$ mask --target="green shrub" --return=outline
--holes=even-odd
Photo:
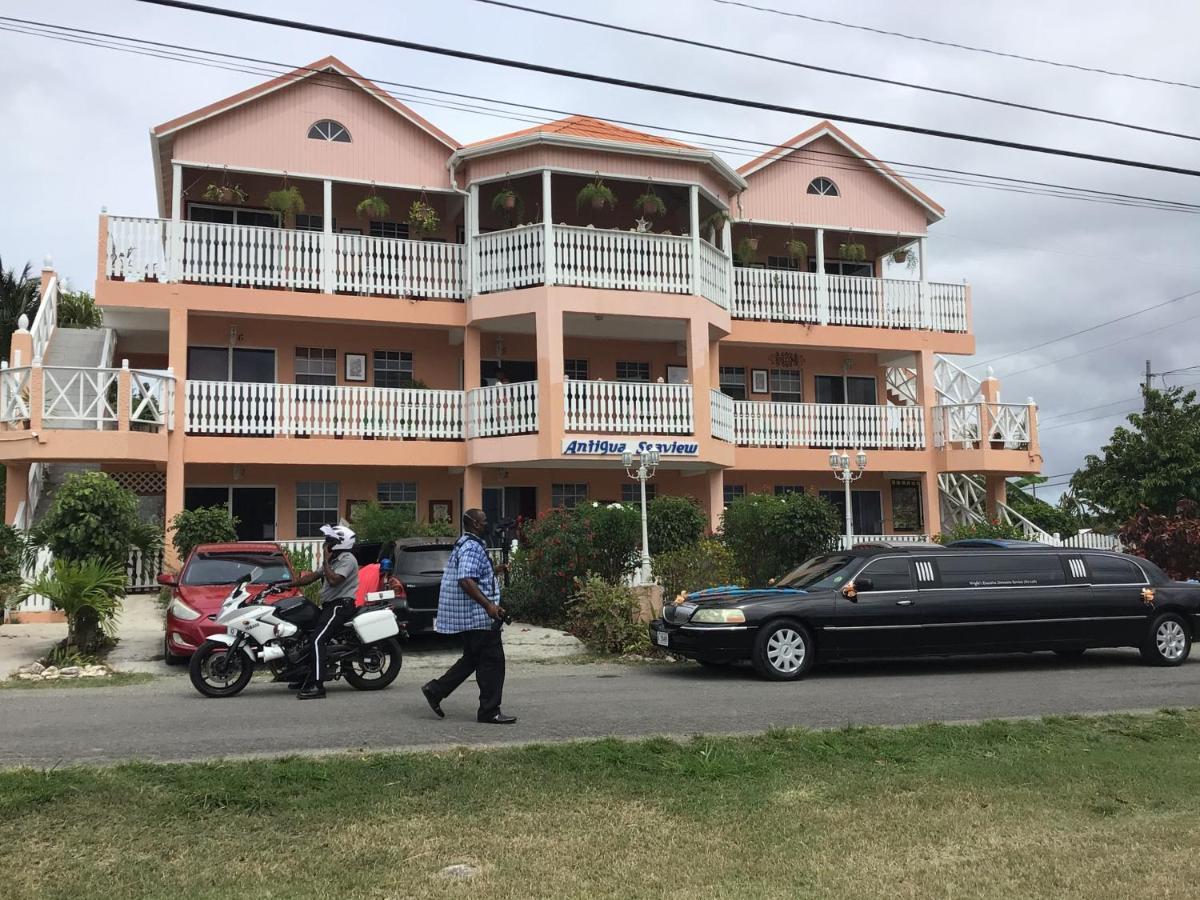
[[[92,558],[123,566],[127,563],[131,545],[147,553],[157,553],[161,546],[162,529],[160,524],[144,522],[140,519],[136,495],[103,473],[92,471],[70,475],[56,494],[48,514],[30,533],[34,545],[47,547],[57,560],[81,561]]]
[[[316,571],[318,562],[314,549],[309,546],[301,546],[294,549],[284,546],[284,552],[286,557],[291,565],[295,577],[299,577],[306,572]],[[304,596],[313,603],[318,603],[320,594],[321,582],[315,582],[305,586],[301,589]]]
[[[416,521],[414,508],[409,505],[386,506],[373,501],[355,508],[351,524],[359,542],[370,543],[378,542],[382,543],[406,537],[438,537],[457,536],[460,530],[447,520],[424,523]]]
[[[89,653],[99,648],[105,639],[113,636],[121,605],[120,599],[126,584],[126,575],[123,563],[113,563],[97,559],[79,560],[56,558],[50,569],[22,587],[17,596],[22,600],[32,596],[44,596],[68,617],[67,648]]]
[[[933,540],[938,543],[947,544],[954,541],[978,538],[1013,539],[1018,540],[1025,539],[1025,534],[1019,525],[1011,525],[995,520],[991,520],[952,527],[946,531],[934,536]]]
[[[227,508],[220,506],[212,506],[181,511],[172,520],[172,542],[180,563],[184,562],[192,549],[201,544],[238,541],[236,527],[239,520],[229,512]]]
[[[694,498],[685,496],[659,496],[647,503],[647,520],[649,547],[652,556],[675,551],[697,543],[703,536],[708,524],[707,515]]]
[[[569,603],[567,613],[567,630],[594,652],[621,654],[650,650],[647,628],[633,619],[638,610],[638,602],[631,589],[621,585],[615,585],[595,575],[589,575],[577,584],[577,589]]]
[[[689,592],[709,588],[742,583],[741,577],[738,573],[736,559],[727,546],[716,539],[706,539],[689,546],[655,556],[653,562],[653,572],[663,588],[663,601],[669,603],[681,592]]]
[[[0,524],[0,608],[12,598],[22,581],[22,564],[27,555],[27,545],[23,533],[13,526]]]
[[[804,493],[790,493],[780,496],[753,494],[737,498],[726,509],[722,517],[722,539],[735,558],[737,569],[749,586],[765,586],[771,578],[780,576],[807,559],[832,550],[843,526],[842,519],[833,505],[815,495]]]

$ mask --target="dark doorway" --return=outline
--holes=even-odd
[[[184,506],[189,510],[204,507],[218,506],[229,510],[238,520],[236,531],[238,540],[243,541],[275,540],[276,498],[275,487],[192,486],[185,488]]]
[[[870,490],[853,490],[851,496],[853,528],[856,535],[879,535],[883,533],[883,523],[881,499],[881,492]],[[830,502],[836,508],[844,523],[845,513],[845,499],[843,490],[822,490],[819,495]]]
[[[495,383],[498,376],[501,372],[506,376],[509,382],[537,381],[537,366],[536,361],[504,360],[481,360],[481,383],[486,386]]]

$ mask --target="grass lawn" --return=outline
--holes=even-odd
[[[827,732],[781,731],[758,737],[627,743],[607,741],[516,749],[164,766],[137,764],[114,768],[0,772],[0,892],[6,899],[119,897],[582,898],[1195,898],[1200,889],[1200,711],[1154,715]],[[450,882],[436,873],[458,861],[482,867],[470,882]]]
[[[125,673],[117,672],[101,678],[82,678],[58,679],[47,681],[37,681],[21,680],[14,677],[0,681],[0,690],[16,689],[20,690],[29,689],[46,690],[61,689],[113,687],[144,683],[153,680],[156,676],[146,673]]]

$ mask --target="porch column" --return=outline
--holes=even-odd
[[[22,503],[28,503],[28,483],[30,463],[10,462],[5,464],[5,482],[6,486],[4,520],[6,524],[14,525],[18,509]],[[33,510],[26,510],[27,521],[31,521]]]
[[[556,282],[556,273],[552,210],[551,173],[550,169],[542,169],[542,192],[544,263],[544,284],[551,285]]]
[[[990,474],[985,476],[986,498],[985,510],[989,521],[999,520],[1001,506],[1006,504],[1007,498],[1006,490],[1007,480],[1005,476]]]
[[[170,312],[168,342],[168,363],[178,378],[174,395],[175,408],[174,412],[175,428],[167,433],[167,460],[165,494],[165,519],[168,533],[175,515],[184,510],[185,471],[185,435],[187,426],[186,407],[187,386],[185,381],[187,373],[188,318],[186,309],[172,308]],[[164,566],[177,571],[182,562],[176,555],[168,536],[165,549]]]
[[[478,466],[466,466],[463,472],[463,507],[460,511],[460,517],[468,509],[484,507],[482,493],[483,488],[482,467]]]
[[[560,454],[562,446],[555,446],[555,441],[564,431],[564,375],[563,314],[561,308],[549,297],[547,303],[535,313],[538,389],[538,425],[540,453],[543,458],[557,458]]]
[[[709,516],[709,531],[715,534],[720,528],[724,505],[724,469],[717,468],[709,471],[706,475],[707,487],[707,508]],[[674,598],[664,598],[669,600]]]
[[[463,288],[464,298],[472,296],[471,286],[472,282],[472,235],[475,230],[475,212],[471,199],[471,195],[469,191],[463,197],[464,236],[463,259],[463,269],[462,276],[464,281]]]
[[[918,319],[920,327],[924,329],[932,329],[934,324],[930,315],[927,276],[926,252],[927,242],[925,237],[920,237],[917,241],[919,283],[918,284]]]
[[[829,297],[827,276],[825,270],[824,228],[816,228],[815,233],[817,280],[817,297],[818,319],[820,324],[825,325],[829,323]]]
[[[478,184],[473,183],[469,187],[467,206],[467,213],[465,217],[465,230],[467,265],[467,283],[466,297],[473,297],[478,293],[479,265],[477,246],[478,246],[479,192]]]
[[[725,279],[726,285],[726,296],[728,297],[730,310],[735,309],[734,280],[734,273],[732,261],[732,246],[731,223],[727,214],[722,227],[722,246],[726,259]]]
[[[709,327],[707,321],[697,317],[688,320],[688,365],[693,391],[693,411],[694,433],[698,438],[711,439],[711,402],[709,394],[712,385],[711,358]]]
[[[117,411],[117,431],[126,432],[130,430],[130,420],[132,412],[131,401],[132,374],[129,365],[128,359],[123,359],[117,380],[118,394],[116,407]]]
[[[479,326],[469,325],[464,329],[463,354],[463,390],[467,391],[481,387],[481,338]]]
[[[934,416],[937,412],[937,398],[935,382],[935,370],[936,356],[932,351],[922,350],[914,353],[915,363],[915,401],[922,408],[924,425],[923,443],[925,450],[924,470],[920,478],[922,507],[926,532],[931,536],[941,532],[941,498],[938,480],[938,466],[941,455],[933,445],[933,426]]]
[[[328,179],[323,179],[323,225],[321,243],[321,280],[323,293],[333,293],[335,285],[335,261],[332,207],[332,181]]]
[[[941,496],[937,472],[931,470],[922,474],[920,479],[924,527],[925,531],[931,538],[942,531],[941,507]]]
[[[692,183],[689,187],[689,234],[691,242],[691,287],[690,292],[694,295],[700,295],[700,282],[699,275],[700,261],[699,186]]]
[[[989,447],[994,434],[993,424],[1000,411],[995,407],[1000,401],[1000,382],[992,373],[990,365],[985,378],[981,381],[979,389],[980,403],[979,413],[980,447],[985,449]]]
[[[183,244],[182,223],[182,199],[183,185],[182,164],[172,162],[172,191],[171,222],[168,236],[169,254],[168,269],[170,281],[178,281],[182,279],[182,250]]]

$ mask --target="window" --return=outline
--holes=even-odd
[[[861,573],[872,580],[872,591],[892,591],[911,590],[913,586],[908,557],[892,557],[877,560],[868,564]]]
[[[415,517],[417,498],[417,483],[410,481],[394,481],[390,482],[378,482],[377,487],[377,500],[381,506],[390,507],[406,506],[411,507]]]
[[[309,385],[335,385],[337,380],[337,350],[330,348],[297,347],[295,353],[295,383]]]
[[[574,381],[586,381],[589,377],[589,368],[587,359],[564,359],[564,374],[567,379]]]
[[[380,221],[370,220],[368,232],[370,236],[395,239],[409,239],[409,225],[405,222]]]
[[[891,481],[891,488],[893,527],[896,532],[917,532],[921,530],[923,524],[919,481]]]
[[[622,484],[621,497],[621,502],[626,503],[640,503],[640,488],[638,484],[634,483],[627,483]],[[655,499],[657,491],[657,485],[648,483],[646,486],[646,495],[647,503]]]
[[[724,493],[724,506],[728,507],[733,501],[746,495],[746,490],[744,485],[734,484],[725,484],[723,489]]]
[[[555,508],[573,509],[587,500],[588,488],[587,483],[552,483],[552,498],[551,505]]]
[[[296,482],[296,534],[298,538],[321,537],[320,526],[337,522],[339,517],[338,500],[338,483],[322,481]]]
[[[798,258],[790,256],[783,256],[767,255],[767,267],[774,269],[785,269],[798,270],[802,268],[802,261]]]
[[[844,261],[827,259],[825,265],[826,274],[832,274],[862,277],[874,277],[873,263],[862,261]],[[815,258],[813,266],[815,272]]]
[[[351,142],[351,135],[342,124],[330,119],[325,119],[315,122],[308,130],[307,138],[335,142]]]
[[[373,372],[374,386],[385,388],[401,388],[410,386],[413,382],[413,356],[412,352],[394,351],[375,351],[373,355]]]
[[[868,490],[853,490],[851,496],[852,520],[855,536],[880,535],[884,532],[880,491]],[[837,509],[840,521],[845,520],[845,497],[844,490],[821,490],[819,496],[829,502]]]
[[[211,206],[199,204],[189,204],[187,218],[191,221],[264,227],[279,227],[280,223],[279,213],[269,211],[223,206]]]
[[[812,180],[808,186],[807,193],[811,195],[828,196],[836,197],[841,195],[837,186],[831,179],[821,176]]]
[[[776,484],[774,487],[774,496],[785,496],[789,494],[801,494],[805,493],[805,486],[798,484]]]
[[[1047,585],[1062,585],[1065,581],[1064,573],[1058,556],[1054,554],[1028,554],[997,550],[990,550],[959,556],[938,557],[937,562],[943,587],[954,588],[1013,587]]]
[[[872,376],[817,375],[814,379],[816,402],[828,404],[849,404],[877,405],[876,382]]]
[[[1099,556],[1087,556],[1086,560],[1091,574],[1091,583],[1095,585],[1118,584],[1146,584],[1146,578],[1137,565],[1129,561],[1115,557]]]
[[[719,372],[720,391],[735,400],[746,400],[746,368],[739,366],[720,366]]]
[[[627,382],[650,382],[650,363],[640,362],[618,361],[616,365],[616,380]]]
[[[794,369],[771,369],[769,374],[770,379],[771,399],[776,402],[801,402],[802,394],[802,388],[801,371]]]
[[[302,213],[295,216],[295,230],[320,232],[323,231],[323,216]]]

